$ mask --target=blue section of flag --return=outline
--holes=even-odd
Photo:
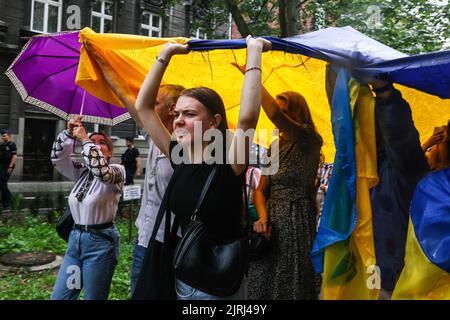
[[[300,54],[330,62],[334,64],[346,67],[354,77],[362,79],[382,74],[387,76],[394,82],[426,92],[444,98],[450,98],[450,50],[416,55],[408,56],[362,34],[350,27],[329,28],[293,37],[283,39],[270,37],[264,37],[272,42],[272,49],[291,53]],[[230,40],[189,40],[189,49],[197,51],[220,49],[238,49],[246,47],[245,39],[234,39]]]
[[[337,242],[348,239],[353,231],[357,221],[356,206],[356,176],[355,143],[352,116],[350,108],[350,103],[348,83],[350,76],[349,72],[344,68],[339,68],[332,103],[332,126],[336,149],[336,153],[333,170],[323,208],[321,221],[316,239],[314,243],[311,255],[314,268],[319,273],[323,272],[324,258],[324,249],[330,245]]]
[[[418,185],[415,191],[411,208],[411,218],[417,239],[424,253],[431,262],[450,273],[450,167],[436,172],[429,173]]]

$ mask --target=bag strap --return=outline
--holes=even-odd
[[[168,197],[173,186],[174,182],[174,178],[175,172],[174,172],[165,192],[161,205],[157,215],[153,229],[153,231],[149,241],[149,244],[156,239],[156,236],[160,226],[162,222],[163,217],[165,216],[168,210]],[[164,237],[166,241],[167,226],[167,222]],[[166,215],[169,217],[169,222],[170,220],[170,215]],[[170,230],[170,226],[169,224],[169,228]],[[167,221],[167,216],[166,219]]]
[[[248,195],[248,199],[251,199],[251,192],[253,188],[253,176],[255,168],[252,168],[251,170],[249,182]]]
[[[246,190],[245,183],[244,186],[244,200],[245,210],[248,215],[248,198],[245,188]]]
[[[169,235],[176,235],[180,223],[178,217],[175,217],[173,225],[170,231],[171,213],[169,206],[169,195],[171,192],[175,179],[173,175],[167,188],[164,196],[163,201],[164,206],[161,205],[157,215],[153,229],[152,235],[149,241],[149,244],[156,239],[157,233],[162,222],[163,217],[166,216],[164,238],[164,242],[168,242],[166,241],[169,240]],[[197,212],[200,208],[202,203],[211,183],[216,171],[216,166],[210,173],[208,177],[196,206],[192,219],[196,219]]]
[[[206,194],[208,191],[211,183],[215,175],[217,167],[215,165],[214,167],[211,171],[206,181],[200,196],[198,200],[197,204],[191,217],[191,219],[195,221],[197,219],[197,215],[200,208],[202,204]]]

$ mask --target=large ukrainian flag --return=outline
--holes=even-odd
[[[402,84],[395,86],[401,91],[404,98],[410,102],[415,125],[424,141],[431,135],[435,126],[441,126],[450,115],[450,100],[444,100],[437,97],[450,98],[450,51],[409,57],[370,38],[349,27],[343,28],[330,28],[294,37],[283,39],[267,37],[272,43],[273,50],[262,54],[263,86],[274,96],[285,91],[296,91],[302,94],[308,102],[314,122],[324,141],[323,151],[327,162],[333,162],[335,149],[330,120],[331,116],[325,89],[325,72],[327,62],[347,66],[352,73],[363,77],[387,72],[394,82]],[[245,39],[223,40],[192,40],[185,38],[155,38],[133,35],[96,33],[88,28],[80,31],[80,42],[87,42],[92,50],[106,61],[110,69],[116,72],[118,76],[117,85],[131,97],[136,97],[140,87],[162,46],[169,41],[189,44],[191,53],[173,57],[163,79],[163,83],[179,84],[186,87],[207,86],[217,91],[224,101],[229,127],[234,129],[238,118],[240,93],[244,76],[230,63],[246,64]],[[82,45],[80,52],[80,60],[76,82],[83,88],[98,98],[118,106],[123,105],[105,81],[96,63]],[[264,146],[270,145],[273,125],[264,112],[261,111],[257,129],[267,129],[267,135],[256,136],[257,142]]]
[[[395,288],[392,299],[450,299],[450,167],[428,174],[418,185],[414,194],[411,206],[411,213],[406,248],[405,265]]]

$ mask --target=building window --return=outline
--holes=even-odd
[[[32,31],[36,32],[45,33],[52,33],[61,31],[62,9],[62,0],[32,0],[31,7],[31,21],[30,25]]]
[[[144,11],[141,16],[141,35],[149,36],[154,37],[161,37],[162,35],[162,17],[153,13],[146,11]]]
[[[95,31],[101,33],[105,33],[112,32],[112,22],[113,6],[113,2],[109,0],[94,0],[93,3],[91,19],[91,28]]]
[[[203,29],[199,28],[193,31],[195,32],[191,32],[191,38],[198,39],[207,39],[207,34]]]

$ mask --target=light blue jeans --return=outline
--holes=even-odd
[[[140,273],[143,263],[145,256],[145,255],[147,248],[138,244],[138,240],[136,240],[136,243],[133,252],[132,256],[131,277],[131,283],[130,290],[132,295],[134,291],[140,274]]]
[[[70,233],[67,250],[58,274],[57,279],[51,297],[52,300],[76,300],[83,288],[85,300],[106,300],[108,297],[110,286],[114,271],[118,261],[119,253],[119,234],[115,226],[100,231],[106,234],[113,238],[113,241],[108,240],[98,234],[74,229]]]
[[[244,300],[245,296],[244,289],[244,279],[242,282],[241,287],[237,291],[237,292],[230,296],[224,297],[220,297],[212,295],[194,288],[179,280],[175,278],[175,288],[177,295],[177,300]]]

